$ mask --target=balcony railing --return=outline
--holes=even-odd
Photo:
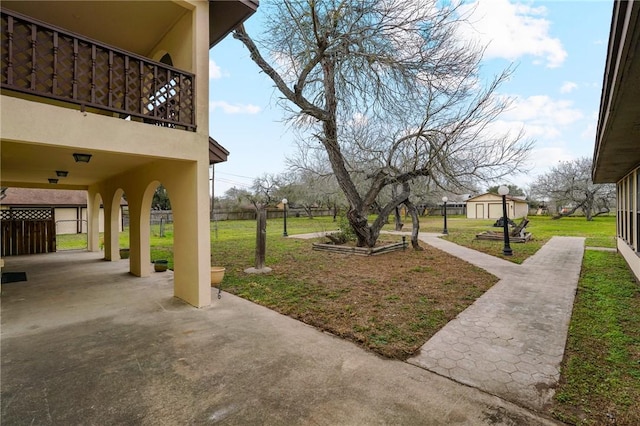
[[[146,123],[195,131],[195,79],[194,75],[131,53],[120,50],[43,23],[12,11],[1,10],[1,49],[0,88],[6,89],[79,105],[83,111],[86,107],[117,113],[120,118],[138,118]]]

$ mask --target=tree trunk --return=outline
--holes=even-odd
[[[408,213],[411,215],[412,221],[412,228],[411,241],[412,247],[416,250],[424,250],[420,246],[418,242],[419,229],[420,227],[419,222],[419,218],[417,210],[415,206],[407,199],[404,203],[407,208]]]
[[[604,210],[602,210],[594,214],[593,213],[593,217],[596,217],[601,215],[610,213],[610,209],[608,207],[604,207]]]
[[[262,208],[257,211],[257,228],[256,239],[255,262],[255,269],[259,270],[264,269],[265,265],[266,249],[266,208]]]
[[[313,219],[313,215],[312,211],[311,206],[303,205],[303,209],[304,209],[309,219]]]
[[[378,235],[369,228],[366,214],[367,212],[358,191],[350,177],[338,141],[337,112],[337,101],[335,83],[335,64],[333,59],[326,58],[322,62],[324,77],[325,107],[326,117],[323,121],[323,135],[320,139],[327,152],[334,174],[338,183],[349,203],[349,209],[346,216],[356,235],[358,247],[374,247]]]
[[[401,219],[400,209],[400,205],[396,205],[394,209],[395,227],[395,231],[401,231],[403,227],[402,218]],[[391,189],[392,198],[396,199],[397,195],[397,189],[396,185],[393,185]]]
[[[360,212],[352,208],[351,207],[347,213],[347,218],[352,227],[357,239],[357,247],[374,247],[378,236],[379,236],[379,230],[369,226],[367,218],[363,216]]]
[[[414,248],[419,248],[417,241],[419,226],[417,211],[413,205],[408,200],[410,193],[410,185],[406,182],[402,184],[404,190],[383,207],[381,208],[375,221],[369,226],[366,215],[352,208],[347,212],[347,217],[358,239],[357,243],[359,247],[374,247],[382,228],[388,222],[388,217],[395,208],[401,204],[409,205],[413,207],[412,217],[414,220],[414,235],[412,235],[412,244]]]
[[[576,211],[580,208],[583,207],[583,203],[581,203],[573,208],[569,211],[565,213],[560,212],[555,216],[552,217],[552,219],[560,219],[560,218],[572,215]]]
[[[395,216],[395,231],[401,231],[403,227],[403,224],[401,220],[402,219],[400,213],[400,207],[398,206],[396,206],[394,210]]]
[[[592,221],[593,219],[594,202],[594,198],[592,193],[587,193],[583,208],[586,218],[587,221]]]
[[[585,208],[585,212],[586,220],[588,221],[592,221],[593,219],[593,217],[592,212],[590,208]]]

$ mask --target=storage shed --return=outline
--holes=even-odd
[[[467,199],[467,218],[474,219],[497,219],[503,216],[502,199],[500,195],[492,193],[486,193]],[[527,216],[529,208],[527,201],[522,198],[506,195],[507,209],[507,216],[512,219],[519,218]]]

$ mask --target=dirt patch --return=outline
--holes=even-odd
[[[310,242],[288,242],[289,250],[274,263],[268,264],[274,271],[268,276],[248,277],[233,269],[225,286],[226,290],[322,329],[355,342],[386,357],[406,359],[422,346],[433,334],[468,306],[496,282],[497,278],[478,268],[425,244],[421,252],[410,249],[369,257],[313,251]]]

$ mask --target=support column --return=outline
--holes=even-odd
[[[96,252],[100,250],[99,225],[100,203],[100,196],[95,188],[88,188],[87,199],[87,225],[88,247],[88,251],[92,252]]]
[[[149,276],[151,272],[149,246],[150,248],[150,201],[145,204],[145,192],[136,190],[126,194],[129,206],[129,228],[130,256],[129,260],[130,264],[130,273],[137,276],[142,277]],[[152,198],[155,186],[150,190]]]
[[[208,306],[211,302],[210,265],[211,265],[210,252],[209,193],[209,179],[208,162],[203,161],[176,165],[171,176],[165,176],[169,179],[163,183],[167,189],[171,200],[174,220],[174,295],[197,307]]]
[[[103,203],[104,207],[104,247],[105,259],[112,261],[119,260],[119,215],[118,213],[123,191],[118,189],[115,193],[104,193]]]

